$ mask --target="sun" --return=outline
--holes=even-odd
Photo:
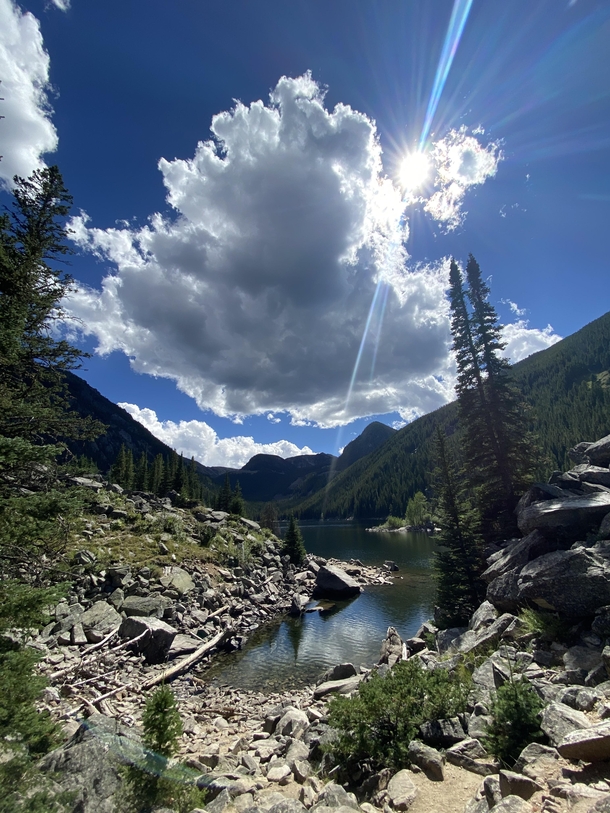
[[[400,166],[399,173],[400,182],[406,192],[412,192],[418,189],[424,184],[430,173],[430,162],[427,156],[421,152],[414,152],[407,155],[403,160]]]

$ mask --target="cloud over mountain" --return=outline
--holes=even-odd
[[[268,454],[286,458],[298,455],[315,454],[308,446],[300,448],[293,443],[285,440],[267,443],[259,443],[249,436],[237,436],[221,439],[213,429],[205,422],[196,420],[175,422],[170,420],[160,422],[154,410],[127,403],[119,403],[121,407],[159,439],[188,458],[192,457],[207,466],[224,466],[234,468],[240,468],[256,454]]]

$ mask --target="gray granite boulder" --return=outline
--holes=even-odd
[[[596,532],[603,518],[610,510],[610,494],[605,492],[552,500],[547,500],[535,503],[520,511],[518,518],[518,525],[523,534],[528,534],[537,529],[543,532],[551,532],[563,538],[575,541],[585,539],[587,534],[592,531]]]
[[[399,811],[404,811],[409,809],[415,800],[417,793],[416,788],[411,778],[409,770],[401,770],[391,778],[387,788],[387,793],[391,807]]]
[[[167,597],[159,595],[141,596],[132,595],[125,598],[121,606],[121,610],[128,616],[137,616],[162,618],[166,610],[172,606],[172,601]]]
[[[316,582],[314,590],[314,596],[318,598],[347,598],[358,595],[361,591],[360,584],[340,568],[332,565],[321,566],[316,576]]]
[[[569,734],[577,730],[588,729],[591,725],[585,714],[570,707],[562,703],[549,703],[544,709],[542,715],[541,728],[547,736],[552,745],[557,746]]]
[[[568,619],[575,619],[594,615],[596,608],[610,604],[610,544],[598,543],[594,548],[574,547],[566,551],[559,551],[542,556],[524,566],[519,573],[518,582],[518,600],[523,603],[534,603],[543,608],[555,610]]]
[[[586,448],[585,452],[586,457],[590,463],[596,466],[610,466],[610,435],[608,435],[590,444]]]
[[[573,731],[565,735],[557,747],[560,755],[567,759],[591,762],[610,760],[610,720],[587,728]]]
[[[122,622],[119,632],[120,638],[132,640],[138,637],[143,636],[131,647],[136,651],[144,655],[146,660],[150,664],[162,663],[166,660],[177,631],[166,623],[157,618],[147,617],[126,617]]]
[[[422,769],[426,776],[433,781],[443,781],[444,777],[444,758],[437,750],[419,741],[415,740],[408,745],[407,756],[410,762]]]
[[[88,639],[93,642],[101,641],[101,638],[120,626],[122,619],[120,615],[112,605],[104,601],[100,601],[95,603],[80,616],[79,620]]]

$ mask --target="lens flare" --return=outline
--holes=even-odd
[[[412,192],[418,189],[424,184],[430,173],[430,162],[427,156],[422,152],[418,151],[409,154],[404,158],[400,166],[399,175],[400,182],[406,193]]]
[[[454,0],[453,9],[436,73],[432,91],[430,96],[419,143],[421,148],[425,143],[430,133],[433,119],[435,114],[455,55],[474,0]]]

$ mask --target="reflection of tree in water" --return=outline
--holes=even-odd
[[[304,621],[300,618],[291,618],[286,621],[288,638],[292,646],[294,654],[294,660],[296,664],[298,657],[298,652],[304,629]]]

